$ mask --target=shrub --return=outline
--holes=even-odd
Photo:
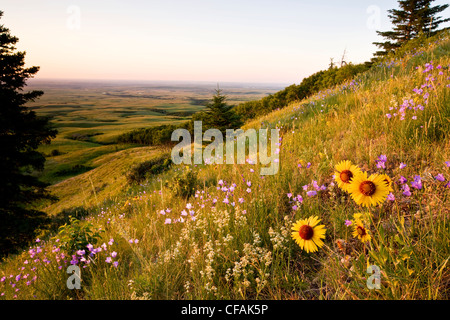
[[[171,159],[166,153],[165,155],[149,160],[139,164],[131,169],[127,176],[127,181],[130,185],[135,183],[138,184],[148,179],[150,175],[156,175],[168,170],[172,163]]]

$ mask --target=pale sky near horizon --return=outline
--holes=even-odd
[[[346,49],[346,61],[356,63],[368,61],[377,49],[371,42],[383,40],[376,34],[376,30],[391,30],[391,25],[387,16],[387,10],[398,7],[396,0],[364,1],[343,0],[339,1],[325,0],[310,1],[292,0],[194,0],[152,0],[146,1],[130,0],[126,1],[112,0],[1,0],[0,9],[5,12],[0,22],[11,30],[12,35],[19,37],[18,49],[27,51],[26,60],[28,66],[37,65],[41,67],[36,79],[89,79],[239,82],[281,83],[286,84],[299,83],[302,78],[328,67],[331,57],[337,63]],[[450,7],[440,14],[445,17],[450,17]],[[434,5],[447,3],[447,1],[437,0]]]

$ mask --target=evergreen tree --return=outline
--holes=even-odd
[[[238,129],[243,124],[239,116],[234,112],[233,107],[227,104],[226,101],[227,97],[223,95],[221,89],[218,88],[214,91],[216,92],[212,99],[211,103],[207,104],[207,109],[195,117],[203,121],[203,130],[206,130],[212,128],[220,130],[225,136],[226,132],[226,129]]]
[[[383,50],[376,52],[375,56],[383,56],[396,49],[409,40],[417,37],[422,34],[428,36],[434,35],[438,30],[440,24],[450,21],[450,18],[445,19],[436,15],[449,7],[449,4],[431,6],[435,0],[398,0],[399,9],[394,9],[388,10],[389,14],[388,16],[394,26],[394,30],[382,32],[381,30],[376,33],[387,40],[384,42],[375,42],[373,43]]]
[[[25,52],[17,52],[15,46],[19,39],[11,35],[9,29],[0,24],[0,167],[0,256],[4,254],[17,244],[24,244],[34,236],[33,232],[44,219],[46,215],[31,208],[32,203],[45,198],[51,198],[45,190],[46,185],[30,174],[34,171],[43,169],[45,159],[43,155],[36,150],[41,143],[48,143],[56,136],[56,131],[50,128],[48,119],[39,117],[25,106],[26,102],[33,101],[42,95],[43,91],[34,91],[24,92],[26,81],[39,71],[38,67],[25,68]],[[3,14],[0,10],[0,20]]]

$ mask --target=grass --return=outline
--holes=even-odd
[[[319,93],[247,124],[244,129],[265,127],[281,129],[280,172],[273,176],[259,177],[259,164],[175,166],[169,171],[152,178],[145,184],[126,189],[120,184],[111,183],[103,202],[93,194],[83,200],[79,190],[90,190],[90,182],[99,184],[133,156],[134,149],[120,151],[123,157],[117,160],[115,155],[104,155],[97,168],[54,187],[57,194],[67,193],[68,205],[84,204],[91,214],[82,221],[103,232],[101,239],[92,246],[103,249],[90,256],[80,254],[77,260],[82,269],[82,290],[72,291],[65,288],[65,270],[76,253],[57,251],[61,244],[55,240],[64,235],[52,235],[31,247],[36,250],[9,257],[0,265],[0,293],[9,299],[147,299],[449,299],[450,276],[448,261],[450,256],[449,227],[450,168],[446,163],[450,158],[450,72],[449,34],[431,40],[419,54],[410,53],[374,67],[354,82]],[[370,173],[386,173],[393,181],[393,200],[384,200],[379,206],[364,208],[355,203],[348,193],[338,187],[333,178],[335,164],[348,159]],[[306,253],[291,239],[291,228],[294,221],[316,215],[327,228],[324,246],[315,253]],[[194,195],[188,198],[177,196],[171,183],[188,172],[194,172]],[[344,224],[362,212],[362,221],[371,236],[371,241],[363,243],[352,235],[353,227]],[[370,290],[366,285],[369,265],[377,265],[381,271],[381,289]],[[405,100],[415,99],[414,106],[423,105],[423,110],[405,107]],[[417,175],[421,177],[422,188],[416,190],[411,183]],[[385,168],[377,168],[379,155],[386,155]],[[413,91],[423,84],[430,84],[420,96]],[[411,195],[405,195],[403,179],[407,179]],[[431,60],[435,68],[422,73]],[[289,194],[302,196],[302,201],[294,200]],[[425,80],[430,73],[436,80]],[[90,263],[79,261],[83,255]],[[309,196],[306,190],[318,192]],[[440,182],[439,173],[446,179]]]

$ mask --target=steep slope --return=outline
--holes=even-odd
[[[0,277],[18,273],[38,277],[28,285],[22,278],[0,284],[0,290],[7,299],[16,295],[23,299],[43,298],[126,299],[448,299],[450,278],[448,263],[450,255],[449,241],[450,153],[450,41],[448,33],[429,40],[425,47],[385,61],[351,82],[325,91],[247,124],[245,128],[280,128],[279,154],[280,172],[272,176],[259,176],[260,164],[179,166],[142,186],[136,187],[132,196],[103,206],[82,223],[85,228],[68,227],[53,239],[39,242],[35,248],[3,263],[0,269]],[[377,182],[376,190],[392,189],[377,198],[377,206],[362,207],[361,197],[339,187],[337,166],[347,159],[369,174],[386,174],[392,184]],[[326,230],[323,243],[316,241],[318,251],[303,250],[292,237],[300,234],[296,222],[316,217]],[[83,266],[81,294],[65,289],[65,270],[70,263]],[[366,268],[373,264],[380,270],[380,286],[372,290],[367,281],[372,279]],[[61,253],[67,245],[83,244],[87,236],[92,245],[82,251]],[[192,197],[184,198],[177,193],[178,187],[186,185],[194,191]],[[101,239],[92,238],[94,230],[102,230]],[[86,175],[83,188],[89,189]]]

